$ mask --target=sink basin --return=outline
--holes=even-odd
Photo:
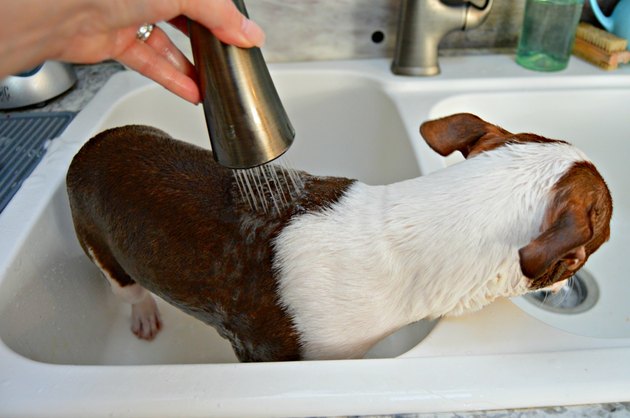
[[[135,338],[129,331],[129,306],[116,300],[97,268],[87,259],[74,236],[64,183],[57,184],[50,203],[45,207],[38,226],[32,229],[23,246],[29,253],[19,255],[0,286],[0,295],[9,298],[0,303],[0,339],[14,351],[33,360],[58,364],[165,364],[238,362],[229,343],[209,327],[159,300],[165,326],[163,334],[149,345]],[[356,77],[332,77],[320,74],[298,75],[277,76],[278,87],[296,130],[300,133],[286,157],[292,166],[317,174],[347,176],[372,184],[383,184],[420,176],[420,171],[402,122],[391,99],[370,80]],[[157,127],[176,137],[206,148],[210,145],[201,107],[186,103],[155,84],[133,73],[122,73],[115,76],[105,92],[130,84],[136,85],[133,91],[116,98],[100,121],[90,126],[92,132],[129,124],[145,124]],[[369,357],[395,357],[416,345],[432,328],[433,321],[421,321],[392,336],[370,352]]]
[[[374,81],[367,78],[341,74],[302,73],[298,74],[287,72],[274,76],[276,86],[297,133],[294,143],[286,155],[294,167],[316,174],[341,176],[359,179],[370,184],[384,184],[418,176],[420,172],[411,144],[405,133],[404,125],[391,99]],[[122,74],[119,78],[130,79],[128,83],[139,83],[143,86],[117,100],[102,122],[96,126],[96,131],[126,124],[148,124],[164,130],[176,138],[184,140],[206,148],[210,146],[201,106],[193,106],[166,92],[159,87],[131,74]],[[155,103],[159,103],[159,107],[150,105]]]
[[[609,183],[616,203],[611,241],[592,257],[586,267],[599,283],[599,296],[593,308],[575,315],[552,314],[525,300],[500,300],[474,314],[432,322],[422,321],[407,327],[377,345],[364,360],[237,364],[229,345],[210,328],[160,301],[165,328],[154,342],[138,341],[129,330],[129,308],[119,302],[82,252],[74,236],[64,185],[65,172],[73,156],[87,139],[105,128],[132,123],[152,124],[178,138],[209,148],[201,108],[186,104],[134,72],[116,74],[49,149],[45,157],[0,217],[0,416],[200,416],[297,416],[373,414],[475,410],[622,401],[630,391],[630,340],[627,301],[630,291],[622,285],[623,250],[628,248],[627,170],[621,162],[628,152],[622,136],[629,126],[621,112],[630,95],[630,69],[610,75],[575,60],[564,73],[536,74],[517,67],[510,56],[447,57],[441,61],[442,75],[432,78],[393,77],[386,60],[281,64],[271,66],[271,73],[298,135],[287,156],[291,166],[318,174],[354,177],[370,184],[384,184],[428,173],[457,161],[457,156],[443,158],[431,151],[417,133],[422,120],[456,111],[470,111],[513,131],[527,130],[572,141],[591,156]]]

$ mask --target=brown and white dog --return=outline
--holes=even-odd
[[[106,276],[115,292],[132,304],[132,330],[139,338],[152,339],[162,326],[152,293],[217,329],[230,342],[241,361],[360,358],[377,341],[405,325],[423,319],[475,311],[499,297],[510,297],[563,282],[609,238],[612,200],[603,178],[584,154],[568,143],[531,134],[512,134],[471,114],[459,114],[422,124],[421,133],[431,147],[443,156],[460,150],[467,160],[431,174],[385,186],[371,186],[346,178],[318,177],[300,173],[305,189],[292,205],[279,213],[268,214],[251,211],[238,192],[232,172],[214,162],[211,152],[173,139],[154,127],[130,126],[105,131],[89,141],[75,157],[68,172],[67,183],[75,229],[83,249]]]

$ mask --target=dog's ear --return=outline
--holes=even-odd
[[[587,258],[586,245],[593,237],[593,228],[590,217],[584,207],[582,205],[567,208],[556,216],[542,233],[527,245],[519,250],[520,264],[523,274],[532,280],[541,276],[558,261],[562,261],[565,265],[566,269],[570,271],[575,271],[583,265]]]
[[[425,122],[420,127],[420,132],[423,137],[431,148],[442,156],[446,156],[455,151],[460,151],[467,159],[469,155],[474,155],[485,150],[489,150],[497,147],[503,144],[507,137],[512,137],[511,133],[499,127],[489,123],[474,115],[469,113],[460,113],[442,118]]]
[[[519,251],[521,269],[524,275],[531,279],[540,278],[550,267],[562,265],[569,272],[579,269],[593,252],[610,238],[610,222],[612,214],[612,199],[606,183],[592,164],[588,162],[577,162],[555,183],[543,220],[540,235]]]

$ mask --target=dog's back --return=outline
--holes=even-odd
[[[271,264],[271,243],[278,230],[291,218],[292,210],[273,215],[256,214],[249,211],[235,188],[232,172],[216,164],[211,152],[170,138],[160,130],[139,126],[131,126],[106,131],[91,139],[74,158],[67,175],[67,184],[75,229],[85,251],[113,283],[123,289],[130,289],[136,283],[215,328],[232,343],[240,360],[286,360],[299,358],[299,345],[290,320],[277,300]],[[316,198],[319,180],[312,178],[307,186],[311,192],[303,196],[302,207],[317,208]],[[320,205],[325,206],[326,196],[320,196]],[[339,191],[346,187],[347,182],[339,182]]]

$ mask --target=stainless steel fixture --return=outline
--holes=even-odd
[[[599,287],[596,280],[586,269],[582,268],[571,277],[567,285],[557,291],[545,290],[544,289],[524,295],[524,299],[544,310],[555,313],[562,314],[577,314],[585,312],[594,307],[597,303],[599,299]]]
[[[13,109],[32,105],[44,102],[61,94],[69,89],[75,84],[77,79],[73,68],[70,64],[54,61],[47,61],[42,64],[29,70],[16,75],[12,75],[0,80],[0,109]]]
[[[282,155],[289,147],[294,139],[295,133],[278,95],[259,47],[245,49],[222,43],[204,27],[194,22],[190,22],[190,35],[194,59],[202,92],[203,107],[214,156],[219,163],[227,167],[243,169],[262,165]],[[233,0],[242,13],[247,14],[243,0]]]
[[[487,17],[493,4],[493,0],[462,1],[460,5],[448,5],[439,0],[402,0],[401,4],[396,45],[392,67],[394,74],[420,76],[429,76],[439,74],[438,55],[438,45],[440,41],[446,34],[455,30],[465,30],[479,26]]]

